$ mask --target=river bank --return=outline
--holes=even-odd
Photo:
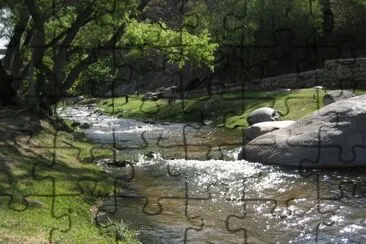
[[[115,241],[115,236],[111,227],[117,226],[124,227],[113,220],[109,228],[104,228],[95,222],[95,217],[104,197],[113,194],[115,180],[117,176],[113,171],[107,173],[95,164],[93,160],[97,158],[110,157],[111,153],[109,149],[101,149],[92,157],[90,152],[95,146],[79,135],[57,129],[48,122],[40,119],[37,115],[23,110],[0,108],[0,115],[0,201],[0,215],[2,219],[0,231],[0,242],[11,243],[44,243],[48,241],[74,243],[77,239],[77,243],[111,243]],[[126,229],[123,234],[128,243],[136,243],[135,232]]]
[[[260,107],[272,107],[277,110],[281,111],[283,115],[280,119],[287,120],[295,120],[304,116],[322,107],[322,98],[324,94],[324,90],[318,90],[311,88],[306,89],[294,90],[289,92],[281,90],[277,91],[256,91],[232,92],[227,94],[223,94],[208,96],[203,95],[193,98],[183,99],[177,99],[171,102],[166,99],[160,99],[156,101],[142,101],[140,96],[129,96],[127,103],[125,97],[102,99],[96,105],[107,114],[122,118],[131,118],[143,121],[162,121],[207,124],[216,127],[224,127],[229,129],[247,126],[246,118],[250,111]]]
[[[190,101],[196,106],[188,118],[179,117],[178,111],[168,107],[165,117],[157,117],[157,113],[147,114],[141,111],[141,104],[162,107],[171,105],[167,101],[141,102],[138,97],[130,99],[131,104],[122,104],[124,98],[115,98],[127,116],[110,116],[93,105],[78,105],[64,108],[59,114],[71,124],[89,124],[83,129],[78,129],[73,132],[64,132],[54,128],[33,115],[8,110],[1,113],[2,149],[0,155],[3,162],[10,158],[13,163],[4,163],[1,185],[4,194],[1,211],[6,220],[2,225],[0,236],[7,242],[41,242],[45,240],[111,243],[115,237],[100,235],[103,229],[96,226],[93,221],[105,223],[107,219],[123,220],[140,233],[139,239],[144,242],[180,242],[185,241],[239,243],[255,242],[259,243],[288,242],[305,243],[331,240],[342,243],[360,243],[366,235],[364,227],[365,186],[366,180],[362,169],[335,171],[315,170],[300,172],[296,169],[268,165],[242,160],[236,160],[240,143],[240,130],[227,129],[245,126],[245,112],[240,109],[239,99],[225,99],[213,96],[213,105],[217,102],[223,106],[210,108],[214,113],[205,122],[212,120],[209,126],[203,126],[199,117],[193,116],[203,103],[198,99]],[[309,89],[284,95],[275,100],[274,107],[283,112],[285,119],[304,114],[318,106],[314,91]],[[120,161],[126,159],[133,163],[124,167],[105,170],[97,164],[104,158]],[[229,108],[238,111],[231,123],[222,124],[222,117]],[[167,120],[182,119],[184,123],[160,122],[153,120],[158,118]],[[149,119],[148,123],[127,119],[141,114],[140,120]],[[264,97],[257,105],[269,104],[268,97]],[[109,99],[99,103],[113,104]],[[131,106],[131,111],[127,112],[126,105]],[[175,109],[182,105],[178,101]]]

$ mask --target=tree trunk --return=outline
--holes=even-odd
[[[0,60],[0,100],[3,105],[11,105],[15,104],[17,93],[13,86],[12,85],[12,81],[13,83],[12,77],[9,73],[5,68],[3,64],[3,60]]]
[[[9,76],[9,78],[5,77],[1,77],[0,80],[0,88],[1,86],[0,93],[0,100],[2,104],[6,106],[11,105],[15,105],[17,100],[17,93],[13,88],[11,84],[12,81]]]

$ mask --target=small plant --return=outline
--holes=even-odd
[[[123,243],[134,244],[139,244],[142,243],[138,241],[137,237],[139,234],[137,231],[129,229],[127,224],[125,224],[122,219],[120,222],[116,221],[117,220],[112,220],[108,218],[108,224],[104,226],[104,230],[103,234],[109,236],[113,237],[114,236],[116,241],[122,241]]]

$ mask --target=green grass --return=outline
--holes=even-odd
[[[137,239],[138,232],[134,231],[136,230],[130,230],[126,224],[122,220],[119,222],[115,220],[110,220],[108,217],[109,222],[106,226],[104,230],[104,234],[108,236],[115,237],[119,240],[121,240],[129,243],[130,244],[142,244]]]
[[[195,122],[200,123],[204,120],[211,121],[213,126],[217,126],[229,128],[242,127],[248,126],[246,119],[249,113],[255,109],[266,106],[274,108],[282,113],[281,120],[296,120],[309,114],[323,107],[322,99],[325,93],[323,89],[318,92],[312,88],[295,90],[289,92],[263,91],[254,91],[234,92],[222,95],[204,96],[191,99],[179,100],[170,103],[165,99],[160,99],[156,101],[141,101],[141,96],[131,96],[127,104],[124,97],[102,100],[97,104],[105,113],[119,117],[130,118],[141,120],[167,121],[174,122]],[[366,91],[356,89],[355,94],[365,94]]]
[[[101,148],[90,153],[95,146],[85,140],[75,139],[70,133],[56,131],[47,123],[43,121],[35,121],[33,116],[33,122],[41,125],[43,129],[35,130],[32,137],[19,133],[17,137],[7,137],[5,132],[0,132],[0,214],[1,218],[0,229],[0,243],[44,243],[50,240],[57,243],[115,243],[115,237],[104,234],[103,229],[97,227],[94,221],[96,210],[105,196],[110,196],[114,191],[114,182],[117,176],[103,171],[92,163],[95,158],[112,156],[112,150],[105,148]],[[16,120],[12,117],[1,116],[0,125],[4,128],[11,128],[15,129],[19,126],[26,123],[28,117],[17,115]],[[123,243],[136,242],[132,235],[126,235],[132,239],[125,239]],[[117,190],[121,192],[122,183]]]
[[[142,120],[155,120],[181,122],[201,122],[202,118],[201,111],[203,111],[203,119],[211,121],[213,126],[224,126],[228,128],[247,126],[246,117],[250,112],[259,107],[268,106],[280,111],[285,115],[280,118],[283,120],[296,120],[322,107],[322,97],[325,91],[320,91],[318,95],[314,89],[302,89],[289,92],[254,91],[246,92],[237,92],[221,95],[215,95],[211,97],[204,96],[192,99],[181,100],[170,103],[165,99],[160,99],[157,101],[141,101],[139,96],[130,96],[128,104],[123,97],[119,98],[101,100],[98,104],[106,113],[120,117],[131,118]]]
[[[173,122],[197,122],[201,124],[202,120],[212,121],[212,126],[223,126],[228,128],[243,127],[247,126],[246,118],[250,112],[257,108],[266,106],[274,108],[282,113],[281,120],[296,120],[309,114],[324,106],[321,101],[325,93],[321,89],[318,94],[313,88],[306,89],[294,90],[290,92],[260,91],[253,91],[235,92],[221,95],[207,96],[203,96],[195,98],[175,101],[170,103],[165,99],[160,99],[156,101],[141,101],[141,96],[131,96],[128,103],[125,103],[125,98],[103,99],[98,104],[107,114],[114,115],[118,117],[131,118],[141,120],[170,121]],[[366,91],[356,90],[355,94],[364,94]]]

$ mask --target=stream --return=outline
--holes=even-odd
[[[366,169],[318,170],[299,171],[295,168],[265,165],[259,163],[236,159],[239,152],[242,136],[239,130],[231,130],[194,124],[168,123],[147,123],[104,115],[92,106],[69,106],[58,111],[60,116],[81,123],[88,123],[91,127],[83,130],[89,140],[97,144],[114,145],[117,159],[133,161],[121,170],[124,177],[119,181],[123,187],[113,196],[105,199],[98,218],[102,223],[107,217],[121,219],[140,232],[139,240],[145,243],[363,243],[366,237]]]

